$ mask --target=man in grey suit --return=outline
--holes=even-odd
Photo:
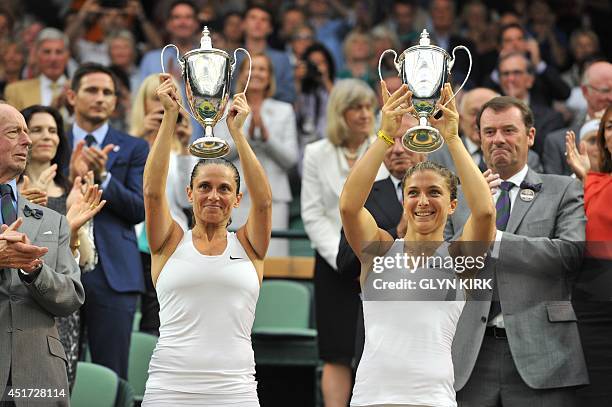
[[[586,113],[576,118],[570,127],[558,130],[551,133],[546,137],[544,149],[542,156],[542,161],[545,173],[568,175],[572,174],[572,171],[567,163],[565,156],[566,149],[565,144],[565,136],[567,131],[571,130],[577,135],[576,139],[577,147],[580,143],[579,136],[579,132],[584,123],[599,116],[608,105],[612,103],[612,63],[605,61],[593,62],[583,74],[581,89],[583,95],[587,103],[587,109]]]
[[[499,94],[488,88],[475,88],[465,93],[461,99],[459,107],[460,119],[459,126],[461,139],[475,162],[483,172],[487,169],[480,146],[480,137],[477,126],[476,119],[482,107],[486,102],[499,95]],[[443,145],[441,148],[428,155],[428,160],[444,166],[455,173],[455,166],[447,146]],[[528,159],[528,166],[536,171],[541,171],[541,166],[538,154],[529,148]]]
[[[69,248],[69,230],[66,218],[51,210],[31,203],[18,194],[16,180],[25,168],[31,141],[27,133],[27,126],[23,117],[16,109],[7,104],[0,104],[0,190],[1,194],[0,231],[0,384],[4,405],[27,406],[40,405],[69,406],[69,398],[66,368],[66,356],[55,325],[54,316],[63,316],[71,314],[83,304],[84,294],[78,267]]]
[[[490,169],[499,174],[503,182],[493,198],[496,202],[498,230],[490,261],[479,277],[493,277],[495,296],[490,292],[478,301],[468,301],[460,318],[453,344],[453,358],[458,404],[463,407],[508,406],[526,406],[534,403],[540,406],[575,406],[574,392],[576,386],[587,384],[588,380],[575,314],[570,301],[571,284],[580,266],[585,236],[585,221],[582,186],[579,182],[569,177],[539,174],[527,166],[527,151],[534,141],[533,115],[524,103],[513,97],[496,97],[484,105],[477,119],[485,161]],[[456,230],[464,224],[469,214],[464,206],[453,213],[453,225]]]

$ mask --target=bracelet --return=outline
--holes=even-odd
[[[389,146],[395,145],[394,144],[394,140],[391,138],[381,129],[377,133],[378,138],[382,140]]]

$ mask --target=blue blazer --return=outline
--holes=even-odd
[[[111,175],[109,182],[103,192],[102,199],[107,201],[105,206],[94,219],[94,236],[99,260],[96,269],[101,269],[111,287],[118,292],[144,292],[144,280],[142,266],[134,226],[144,221],[145,217],[143,194],[143,172],[149,149],[148,143],[142,139],[136,138],[110,127],[101,147],[111,144],[116,146],[114,150],[109,153],[106,169]],[[72,128],[68,133],[69,144],[73,146]]]

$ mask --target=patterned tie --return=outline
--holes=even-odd
[[[87,147],[91,147],[93,144],[94,146],[98,143],[97,142],[95,138],[92,134],[87,134],[84,139]]]
[[[505,232],[510,215],[511,204],[509,192],[514,186],[512,182],[503,181],[500,186],[500,194],[496,204],[497,217],[496,218],[496,226],[498,230]],[[494,278],[493,285],[493,300],[491,301],[491,305],[488,317],[489,322],[498,315],[502,313],[501,305],[499,299],[499,294],[496,277]]]
[[[498,199],[496,203],[496,209],[497,213],[496,220],[496,226],[498,230],[502,231],[506,230],[507,225],[510,215],[511,208],[511,204],[509,192],[514,186],[513,182],[503,181],[500,186],[500,194]]]
[[[12,187],[7,184],[0,184],[0,202],[2,218],[4,224],[9,225],[13,223],[16,219],[17,215],[15,207],[13,203],[12,192]]]

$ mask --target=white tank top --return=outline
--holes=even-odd
[[[364,352],[358,367],[350,406],[364,406],[393,404],[444,407],[456,407],[453,365],[451,355],[451,347],[459,318],[465,303],[463,292],[451,290],[427,293],[428,300],[422,300],[426,296],[409,290],[395,290],[387,296],[368,297],[368,280],[379,277],[371,271],[363,288],[364,295],[363,306],[365,333]],[[453,270],[425,268],[411,273],[402,272],[397,275],[414,281],[423,278],[444,278],[452,280],[457,278]],[[403,251],[403,240],[397,240],[385,256],[393,256]],[[437,256],[449,256],[447,243],[443,243],[436,252]]]
[[[222,404],[257,400],[254,356],[251,343],[251,333],[260,286],[256,271],[235,233],[228,232],[226,250],[219,256],[203,255],[194,247],[191,230],[186,232],[181,241],[164,266],[158,278],[156,287],[160,308],[160,336],[150,363],[147,391],[158,394],[160,390],[194,394],[201,402]]]

